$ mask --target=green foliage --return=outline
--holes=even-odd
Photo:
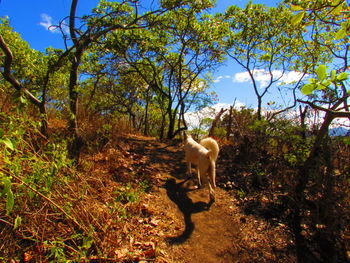
[[[239,199],[243,200],[246,196],[247,195],[245,191],[242,189],[238,189],[237,191],[237,195]]]
[[[158,132],[163,135],[166,127],[169,139],[175,134],[175,124],[178,119],[178,114],[188,110],[194,103],[203,98],[201,94],[205,93],[208,87],[208,82],[205,75],[209,70],[216,68],[223,59],[224,52],[220,43],[222,35],[218,33],[220,29],[215,19],[207,15],[199,14],[200,8],[204,8],[208,5],[197,3],[195,9],[187,6],[179,9],[169,11],[161,15],[148,17],[150,21],[158,20],[152,26],[145,28],[138,28],[117,33],[113,32],[107,40],[106,44],[114,60],[124,60],[131,68],[123,78],[143,80],[144,85],[135,86],[136,95],[139,101],[134,100],[133,103],[152,105],[158,110],[156,118],[160,120]],[[125,81],[122,85],[129,89],[134,85],[127,85]],[[193,7],[194,3],[190,2],[189,6]],[[141,94],[145,94],[145,86],[147,90],[146,96]]]
[[[215,127],[214,132],[213,132],[215,137],[220,138],[224,138],[226,135],[226,129],[223,127]]]
[[[301,22],[305,15],[305,12],[300,12],[296,14],[292,17],[291,22],[294,25],[298,25],[300,22],[301,24]]]
[[[14,224],[14,229],[17,229],[22,223],[22,217],[18,216],[16,216]]]
[[[331,73],[327,74],[327,69],[325,65],[320,65],[316,70],[315,72],[317,77],[317,79],[313,78],[310,78],[309,81],[310,83],[303,86],[301,90],[303,94],[308,95],[312,94],[314,91],[319,90],[324,90],[325,93],[331,94],[332,92],[336,92],[336,90],[342,83],[348,79],[348,73],[346,72],[342,72],[337,75],[335,70],[332,70]],[[333,87],[330,85],[333,84]]]
[[[35,148],[39,146],[38,144],[42,143],[39,130],[40,126],[37,122],[33,121],[28,118],[24,119],[24,117],[0,114],[1,121],[0,128],[3,132],[0,147],[0,162],[3,164],[0,171],[0,181],[3,186],[1,197],[6,199],[6,210],[8,216],[14,210],[18,211],[16,208],[15,196],[21,197],[27,193],[30,199],[35,200],[35,194],[31,191],[27,191],[23,186],[13,189],[13,174],[34,188],[40,188],[40,192],[49,196],[52,185],[58,182],[56,176],[59,171],[70,164],[66,157],[65,146],[51,142],[46,145],[45,151],[38,154]],[[16,227],[20,226],[21,220],[17,215],[15,222]]]
[[[120,202],[124,204],[128,203],[129,202],[133,203],[139,201],[139,194],[129,182],[127,185],[126,185],[122,188],[115,191],[114,192],[115,196],[116,194],[115,200],[116,202]]]
[[[328,103],[330,108],[346,96],[346,89],[348,74],[347,59],[348,61],[347,49],[348,37],[350,32],[348,15],[349,13],[349,6],[347,2],[343,0],[331,1],[322,1],[315,0],[311,1],[288,1],[292,10],[296,12],[294,18],[302,15],[304,17],[303,22],[299,21],[299,27],[303,28],[306,33],[304,39],[313,46],[322,47],[324,55],[328,57],[330,66],[315,61],[310,65],[311,67],[318,66],[313,73],[315,78],[310,78],[309,83],[304,85],[301,90],[304,95],[313,95],[314,98],[322,96],[322,103]],[[310,54],[313,58],[317,58],[316,54]]]
[[[282,4],[276,7],[269,7],[259,4],[253,4],[251,1],[246,7],[242,9],[235,6],[230,6],[222,16],[222,21],[226,22],[230,31],[224,39],[225,44],[228,51],[228,56],[240,65],[244,71],[248,72],[257,99],[258,107],[258,118],[261,119],[262,115],[262,104],[264,96],[276,88],[276,83],[280,81],[289,71],[299,71],[301,79],[308,67],[308,63],[311,61],[309,56],[310,50],[304,46],[304,42],[302,38],[302,29],[294,24],[303,18],[302,15],[295,17],[289,8]],[[282,84],[281,88],[289,92],[297,87],[297,81]],[[261,83],[259,79],[257,72],[266,74],[266,80]],[[319,53],[316,49],[311,51],[318,54]],[[322,55],[318,56],[321,60]]]
[[[12,73],[21,83],[26,85],[26,88],[35,94],[41,90],[40,86],[45,72],[46,66],[46,59],[44,55],[40,52],[30,48],[30,45],[25,41],[21,37],[19,33],[13,31],[13,29],[9,23],[8,18],[0,18],[0,33],[6,43],[10,49],[13,55],[13,60],[12,67],[13,71]],[[4,59],[4,55],[0,59],[0,64],[3,65]],[[22,96],[22,101],[24,98]],[[0,81],[3,83],[3,80]]]
[[[4,184],[3,185],[3,189],[1,194],[0,197],[5,196],[6,196],[6,214],[9,215],[13,208],[14,204],[14,196],[11,187],[12,183],[11,182],[11,178],[9,177],[4,176],[4,174],[2,173],[0,173],[0,183]]]

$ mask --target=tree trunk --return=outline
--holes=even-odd
[[[46,103],[43,101],[40,106],[39,108],[40,112],[41,124],[42,124],[41,128],[41,132],[47,139],[48,137],[48,118],[46,108]]]
[[[161,127],[160,126],[159,138],[162,140],[164,138],[165,128],[166,118],[166,114],[162,114]]]
[[[75,53],[72,59],[72,63],[70,72],[69,93],[69,99],[70,113],[68,125],[68,130],[72,140],[71,144],[68,147],[68,152],[69,158],[75,160],[75,163],[79,161],[81,147],[83,146],[83,141],[79,134],[77,118],[78,110],[78,93],[77,89],[78,71],[84,49],[80,46]]]
[[[257,115],[257,119],[260,121],[262,118],[262,97],[260,96],[258,96],[258,104]]]
[[[334,118],[334,115],[330,113],[326,113],[324,121],[316,137],[311,151],[309,156],[302,166],[299,169],[298,176],[298,180],[297,184],[295,188],[295,205],[293,213],[293,230],[296,242],[297,253],[298,261],[299,263],[304,262],[308,258],[312,256],[310,253],[307,253],[306,241],[302,234],[302,208],[305,200],[304,196],[305,190],[312,172],[317,166],[320,148],[322,141],[327,134],[329,126]]]
[[[233,118],[232,120],[233,115],[232,117],[233,111],[233,106],[230,106],[229,116],[227,129],[226,136],[226,140],[229,141],[230,136],[232,132],[232,126]]]
[[[150,87],[148,87],[146,91],[146,104],[145,108],[144,125],[144,135],[148,136],[149,134],[149,129],[148,116],[149,100],[149,95]]]
[[[227,111],[227,109],[225,109],[221,108],[220,112],[217,114],[213,121],[211,128],[210,128],[208,136],[212,136],[210,137],[214,136],[214,131],[216,127],[219,120],[223,113]]]
[[[305,140],[306,138],[306,126],[305,122],[306,116],[308,110],[308,106],[305,106],[304,110],[303,108],[302,110],[302,106],[299,107],[300,117],[301,133],[302,138]]]
[[[175,123],[175,116],[174,118],[171,108],[169,113],[168,111],[169,123],[168,128],[167,139],[172,139],[174,137]]]

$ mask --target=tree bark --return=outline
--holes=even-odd
[[[83,146],[83,141],[79,134],[77,118],[78,110],[78,100],[79,94],[77,89],[78,75],[78,71],[83,53],[88,43],[83,40],[78,40],[75,31],[75,16],[77,4],[78,0],[72,0],[71,8],[70,12],[69,23],[70,34],[76,50],[72,56],[69,83],[69,103],[70,113],[68,125],[68,132],[70,133],[72,141],[68,147],[68,154],[69,158],[74,160],[77,164],[79,161],[81,147]]]
[[[227,109],[225,109],[221,108],[220,112],[217,114],[212,123],[212,125],[209,131],[209,132],[208,136],[212,136],[210,137],[214,136],[214,131],[216,127],[219,120],[223,113],[227,111]]]
[[[233,119],[232,120],[233,115],[232,117],[233,111],[233,106],[230,106],[229,114],[228,125],[226,135],[226,140],[228,141],[232,132],[232,125]]]
[[[332,113],[326,113],[324,121],[316,137],[311,151],[309,156],[302,166],[299,169],[298,176],[298,180],[297,184],[295,188],[295,205],[293,213],[293,230],[296,242],[298,263],[305,262],[305,257],[312,256],[307,254],[306,249],[306,241],[302,234],[302,207],[305,202],[304,194],[312,171],[317,165],[319,154],[320,147],[322,142],[323,138],[327,135],[329,126],[335,117]]]
[[[150,88],[148,85],[146,92],[146,103],[145,108],[144,125],[144,135],[148,136],[149,134],[149,123],[148,116],[149,100],[150,99],[149,96]]]

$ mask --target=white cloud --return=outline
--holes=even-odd
[[[215,83],[216,83],[220,82],[223,77],[224,76],[220,76],[218,77],[214,80],[212,81]]]
[[[247,82],[251,81],[250,77],[248,72],[238,72],[240,73],[236,73],[234,76],[233,80],[234,82],[238,82],[242,83],[243,82]]]
[[[234,78],[230,75],[226,75],[224,76],[219,76],[215,79],[213,81],[214,83],[218,83],[219,82],[223,79],[230,79]]]
[[[284,83],[288,84],[292,84],[294,82],[298,81],[303,77],[303,73],[294,71],[290,71],[290,72],[285,73],[280,80],[280,84]]]
[[[198,128],[199,127],[202,120],[206,118],[214,118],[219,112],[222,108],[227,109],[229,109],[232,104],[222,103],[217,103],[212,106],[203,108],[199,111],[193,112],[189,112],[185,114],[185,119],[190,129]],[[236,101],[234,106],[236,109],[240,109],[240,108],[245,106],[245,104],[238,101]]]
[[[47,30],[50,30],[50,28],[53,24],[52,19],[52,17],[47,14],[43,13],[42,15],[41,13],[41,22],[38,24],[42,26]]]
[[[260,84],[260,88],[264,88],[265,87],[269,84],[271,79],[271,75],[272,74],[274,80],[280,78],[280,79],[277,84],[280,85],[284,83],[285,84],[290,84],[294,82],[299,80],[302,76],[301,72],[292,71],[283,73],[281,70],[273,70],[270,74],[269,72],[264,70],[265,69],[256,69],[258,70],[253,70],[253,76],[256,81]],[[244,72],[240,72],[235,74],[233,80],[235,82],[241,82],[239,83],[247,82],[251,82],[251,78],[247,70]]]
[[[41,22],[38,24],[43,27],[47,30],[54,33],[60,33],[60,30],[57,28],[52,26],[57,25],[59,24],[55,22],[51,16],[45,13],[44,13],[42,14],[41,15]],[[62,23],[62,28],[64,32],[64,33],[68,34],[69,33],[69,29],[67,25],[63,24]]]

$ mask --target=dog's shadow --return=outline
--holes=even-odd
[[[168,198],[175,203],[183,214],[184,218],[185,228],[182,234],[178,235],[180,236],[166,238],[170,244],[180,244],[186,241],[191,235],[194,230],[195,226],[191,218],[192,214],[201,212],[209,210],[210,206],[213,204],[213,200],[207,203],[200,201],[195,203],[189,198],[187,193],[190,191],[194,191],[184,187],[185,182],[189,180],[189,178],[181,182],[177,183],[175,179],[172,178],[167,180],[165,184],[165,188],[167,192]]]

